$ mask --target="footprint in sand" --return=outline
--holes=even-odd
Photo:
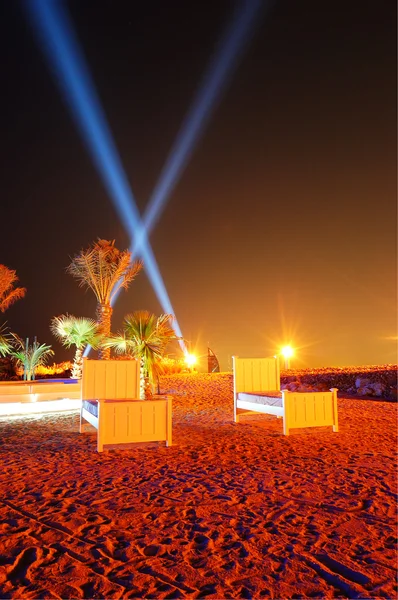
[[[188,560],[189,564],[194,568],[196,569],[201,568],[205,568],[207,564],[207,558],[203,557],[199,557],[197,558],[192,558]]]
[[[222,568],[229,571],[230,570],[234,569],[236,565],[236,562],[233,560],[231,560],[226,563],[221,565],[221,569]]]
[[[210,543],[212,543],[211,539],[205,535],[201,534],[196,534],[193,539],[194,544],[197,549],[203,549],[207,548]]]
[[[195,509],[191,508],[187,508],[189,509],[183,510],[182,515],[185,519],[189,520],[193,520],[196,519],[196,513]]]
[[[217,588],[215,584],[204,584],[206,585],[200,587],[199,590],[199,596],[197,597],[201,598],[204,597],[208,595],[213,595],[217,594]]]
[[[142,553],[147,557],[152,557],[156,556],[161,552],[162,548],[160,545],[152,544],[149,545],[143,548]]]
[[[7,579],[11,581],[14,585],[18,581],[25,585],[29,585],[30,581],[28,577],[31,567],[38,561],[42,554],[39,548],[31,547],[23,550],[16,558],[7,573]]]

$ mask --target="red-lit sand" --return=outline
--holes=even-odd
[[[281,421],[268,416],[243,416],[241,424],[232,423],[232,395],[213,392],[209,385],[207,398],[177,397],[174,402],[174,446],[148,445],[98,454],[95,449],[95,434],[79,435],[77,414],[57,414],[38,418],[0,419],[1,472],[0,477],[1,534],[0,543],[0,598],[278,598],[396,598],[397,536],[396,492],[397,404],[385,401],[339,398],[340,432],[305,430],[283,438]]]

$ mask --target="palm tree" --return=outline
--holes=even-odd
[[[24,297],[26,293],[26,288],[14,287],[15,284],[18,280],[15,270],[10,269],[4,265],[0,264],[0,311],[4,313],[13,303],[19,299]]]
[[[12,334],[10,333],[8,328],[7,328],[5,323],[0,326],[0,355],[4,357],[12,351],[13,339]]]
[[[4,265],[0,264],[0,311],[3,313],[15,302],[25,296],[27,288],[15,287],[15,284],[18,280],[15,270],[10,269]],[[5,323],[0,326],[0,355],[3,356],[9,355],[13,349],[14,341],[14,334],[11,333]],[[8,356],[6,367],[14,368],[15,364],[15,357]],[[3,368],[6,363],[3,363],[2,367],[2,371],[6,371],[8,368]]]
[[[157,317],[145,310],[141,310],[125,316],[122,332],[112,336],[104,343],[104,347],[113,348],[118,354],[129,354],[141,360],[141,399],[145,399],[146,393],[151,394],[150,386],[153,388],[155,377],[162,372],[161,361],[163,357],[167,346],[170,341],[180,339],[175,333],[170,323],[174,319],[173,315],[163,314]]]
[[[91,289],[95,294],[97,301],[97,318],[100,330],[104,337],[109,337],[111,330],[112,300],[121,288],[127,289],[130,284],[142,268],[142,261],[131,262],[132,256],[130,250],[120,251],[115,247],[115,240],[111,241],[99,239],[86,250],[82,250],[72,261],[66,271],[78,280],[80,286]],[[101,348],[99,352],[99,359],[110,359],[110,348]]]
[[[24,370],[24,379],[30,380],[34,379],[36,367],[46,364],[49,356],[55,355],[50,345],[40,344],[40,346],[36,340],[30,346],[27,339],[25,344],[22,339],[14,333],[13,336],[16,342],[17,349],[10,352],[10,355],[16,357],[18,366],[23,366]]]
[[[50,328],[54,336],[67,348],[75,346],[76,350],[71,375],[72,378],[80,379],[82,375],[83,351],[88,344],[95,350],[100,346],[102,339],[98,323],[92,319],[83,317],[77,317],[67,314],[52,318]]]

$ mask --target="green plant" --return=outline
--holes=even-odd
[[[167,314],[163,314],[157,317],[145,310],[141,310],[128,315],[124,318],[123,331],[115,335],[109,337],[104,343],[105,347],[112,348],[119,354],[129,354],[141,360],[141,398],[151,394],[153,389],[156,377],[162,372],[161,362],[167,346],[170,341],[180,339],[175,333],[171,325],[174,316]]]
[[[14,340],[13,334],[10,333],[8,328],[5,323],[0,326],[0,355],[4,357],[5,356],[10,353],[13,347],[13,338]]]
[[[29,381],[35,378],[35,370],[38,366],[46,364],[47,361],[50,356],[55,355],[50,345],[40,344],[35,340],[30,346],[28,337],[25,342],[15,334],[13,334],[15,341],[16,348],[10,352],[10,355],[16,358],[17,366],[23,367],[24,375],[24,379]]]
[[[25,296],[26,292],[26,288],[14,287],[15,284],[18,280],[15,270],[10,269],[4,265],[0,264],[0,311],[4,313],[13,303]]]
[[[87,345],[90,345],[94,350],[100,348],[102,337],[99,324],[92,319],[83,317],[77,317],[67,314],[52,318],[50,328],[55,337],[67,348],[74,346],[76,347],[75,355],[71,375],[71,377],[80,379],[82,375],[83,352]]]
[[[121,288],[126,289],[142,268],[142,261],[131,262],[132,256],[128,250],[120,251],[114,246],[115,241],[99,240],[92,244],[87,250],[83,250],[75,256],[66,271],[77,279],[80,286],[91,289],[97,298],[97,319],[101,332],[105,337],[109,337],[111,332],[112,300]],[[111,350],[107,347],[99,347],[99,358],[109,359]]]

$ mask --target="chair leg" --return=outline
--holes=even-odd
[[[79,427],[80,433],[84,433],[85,432],[87,423],[84,420],[82,416],[82,414],[80,414],[80,429]]]

